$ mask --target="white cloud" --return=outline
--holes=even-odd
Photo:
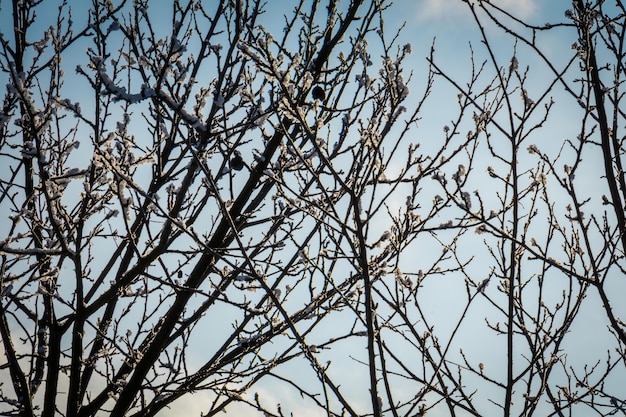
[[[182,397],[158,414],[164,417],[172,417],[184,415],[193,416],[200,416],[202,412],[206,412],[210,407],[213,397],[209,392],[204,391],[200,391]]]
[[[531,16],[537,11],[538,7],[535,0],[495,0],[494,3],[495,4],[510,12],[514,15],[521,18],[526,18]]]
[[[269,386],[263,386],[253,387],[246,395],[251,400],[254,396],[254,392],[258,393],[261,404],[272,411],[276,411],[279,404],[282,404],[283,411],[287,414],[297,415],[301,417],[323,417],[327,415],[324,411],[303,400],[300,396],[286,388],[280,384],[272,385],[270,382]],[[214,399],[214,394],[204,391],[200,391],[182,397],[167,408],[159,413],[160,416],[167,417],[175,417],[183,415],[198,416],[203,412],[208,412]],[[230,415],[234,416],[243,415],[254,417],[262,417],[263,413],[255,410],[250,406],[244,403],[234,402],[227,406],[225,416]]]
[[[470,18],[470,12],[468,7],[459,0],[423,0],[414,4],[417,6],[417,17],[419,21],[466,18]],[[492,0],[493,4],[501,8],[522,19],[529,17],[539,9],[535,0]],[[475,4],[478,0],[472,0]]]

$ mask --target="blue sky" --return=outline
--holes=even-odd
[[[414,74],[407,106],[423,91],[427,65],[426,59],[434,37],[436,48],[435,60],[461,82],[468,80],[470,59],[469,44],[473,46],[477,61],[482,61],[485,56],[479,33],[468,9],[461,1],[443,0],[398,0],[388,11],[385,30],[390,35],[406,21],[398,44],[411,43],[413,51],[403,70]],[[430,281],[423,294],[432,294],[424,304],[424,312],[436,322],[438,334],[449,335],[462,310],[465,294],[462,276],[446,275]],[[442,129],[455,115],[456,91],[444,80],[439,79],[416,131],[416,136],[426,148],[437,146],[443,135]],[[501,358],[503,339],[489,339],[491,343],[465,343],[488,337],[484,330],[482,317],[489,314],[493,307],[484,299],[472,305],[470,312],[480,325],[475,327],[466,324],[460,331],[458,340],[463,341],[463,348],[485,361],[490,373]],[[561,96],[558,87],[554,92],[555,99],[559,104],[554,110],[556,114],[541,132],[542,148],[547,152],[557,153],[566,137],[576,137],[578,125],[568,123],[568,118],[580,113],[580,109],[567,98]],[[538,24],[564,20],[564,9],[569,2],[503,0],[498,3],[515,14]],[[517,54],[521,67],[530,66],[529,96],[534,97],[551,78],[540,63],[520,45]],[[541,45],[557,62],[571,55],[572,29],[563,29],[547,35]],[[283,392],[277,392],[277,386],[261,384],[258,389],[267,403],[280,402],[298,415],[320,416],[319,410],[312,410],[296,398],[285,400]],[[335,359],[333,371],[339,374],[352,375],[349,381],[354,385],[343,388],[362,401],[363,410],[367,410],[367,386],[360,373],[354,372],[355,364],[349,361],[342,363]],[[514,53],[512,39],[503,37],[497,29],[485,22],[486,32],[492,41],[500,67],[507,67]],[[407,269],[427,268],[431,259],[438,256],[430,242],[416,242],[410,249],[420,256],[407,255]],[[174,416],[183,413],[198,415],[206,406],[209,396],[203,393],[199,393],[181,402],[162,414]],[[572,337],[584,337],[604,318],[593,309],[584,313],[572,332]],[[596,347],[589,342],[582,343],[570,353],[584,356],[603,347],[609,336],[605,331],[593,338]],[[282,23],[282,14],[289,11],[284,4],[289,2],[269,1],[266,20],[271,31],[271,22]],[[64,91],[69,96],[81,100],[81,87],[67,79]],[[84,63],[85,55],[76,47],[66,58],[69,68],[75,68],[73,60]],[[459,251],[468,256],[487,256],[485,249],[477,245]],[[593,189],[599,177],[579,175],[578,182]],[[588,172],[594,174],[598,162],[592,154],[588,161]],[[305,372],[301,363],[285,370],[285,374]],[[234,415],[246,412],[235,405],[229,412]],[[399,206],[404,204],[404,196],[388,203]],[[377,44],[371,43],[373,60],[380,59],[376,54]],[[8,11],[4,5],[0,19],[6,20]],[[198,359],[202,358],[203,348],[202,343],[197,348]],[[478,180],[473,185],[478,189],[486,185]],[[480,161],[477,166],[486,170],[487,163]],[[81,107],[89,109],[88,98]],[[43,32],[51,21],[41,25]],[[492,283],[490,289],[495,293],[496,284]],[[82,13],[77,7],[75,13],[78,17]],[[558,290],[562,282],[557,282],[554,288]],[[223,323],[226,332],[230,323]],[[380,224],[381,233],[387,226]],[[484,269],[477,269],[479,274],[484,274]],[[55,17],[41,13],[41,17]],[[365,354],[360,351],[354,355]]]

